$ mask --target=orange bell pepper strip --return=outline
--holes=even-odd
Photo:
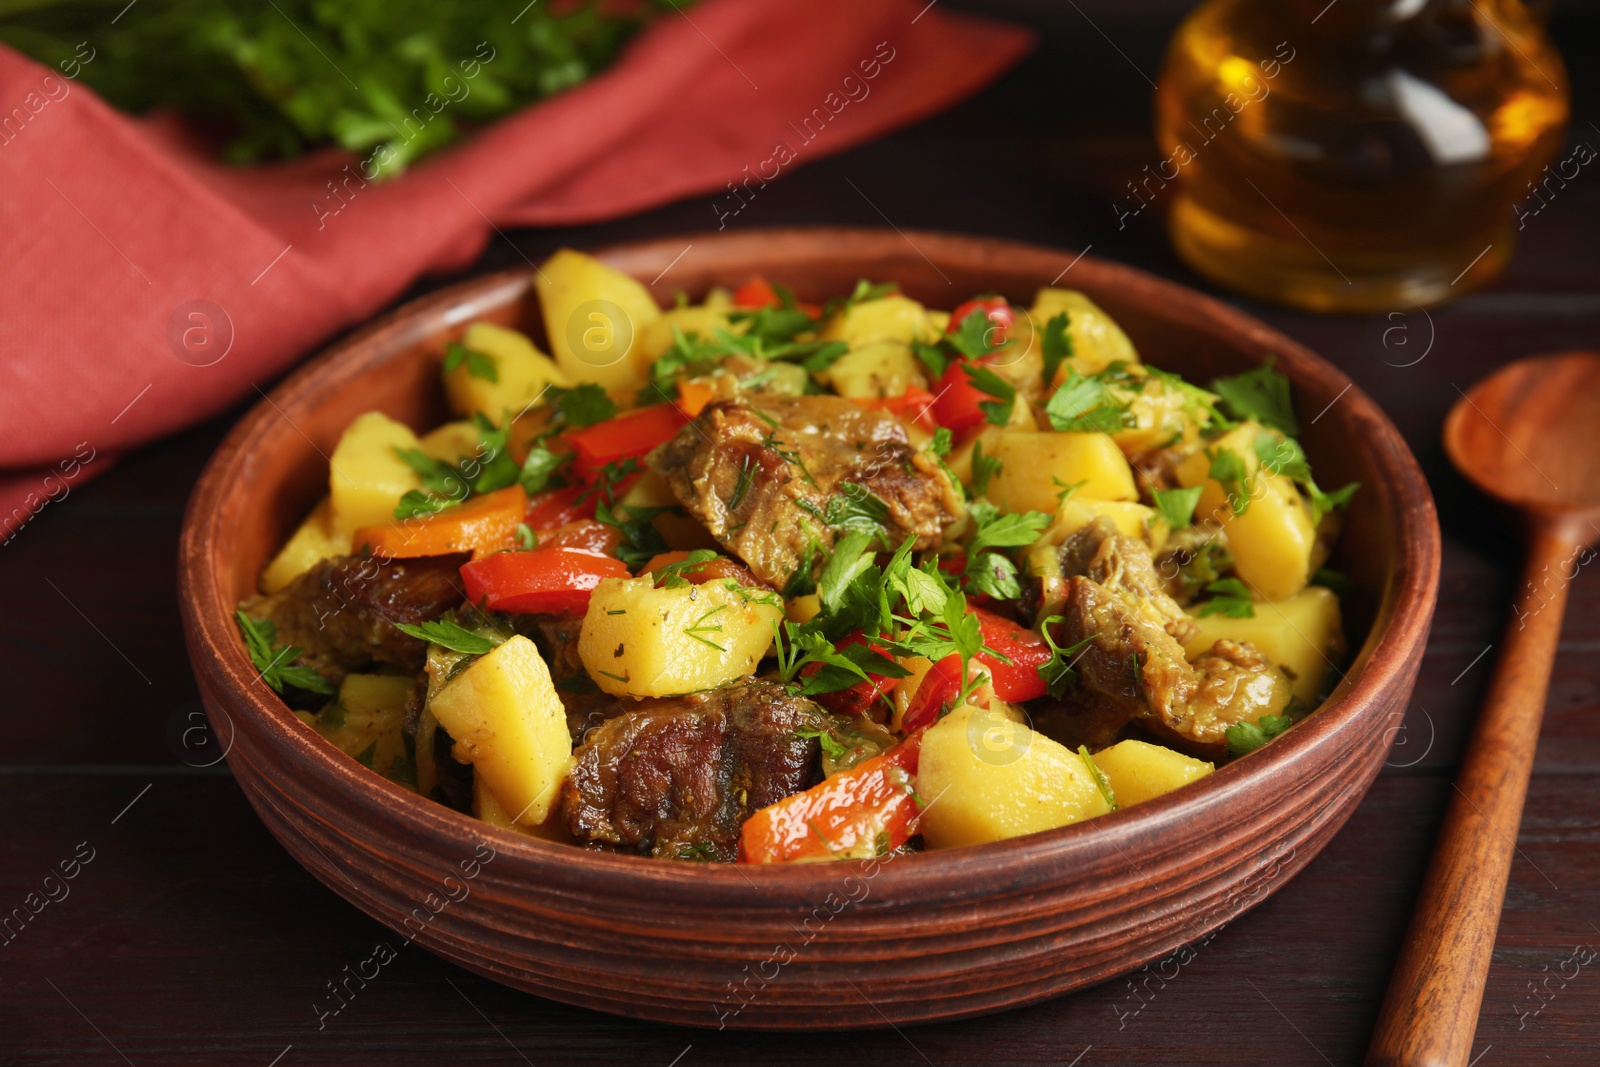
[[[523,522],[527,499],[522,487],[516,485],[473,498],[461,504],[427,516],[417,516],[387,524],[359,528],[353,533],[352,544],[357,550],[363,545],[369,546],[373,555],[382,558],[412,558],[468,552],[494,551],[514,544],[516,527]]]
[[[691,419],[697,417],[715,396],[715,388],[708,383],[691,380],[685,380],[678,383],[679,400],[676,405]]]
[[[742,827],[737,861],[745,863],[799,862],[873,857],[898,848],[917,833],[923,803],[914,790],[921,738],[918,732],[891,749],[819,784],[751,814]]]

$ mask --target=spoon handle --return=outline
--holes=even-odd
[[[1366,1058],[1367,1067],[1467,1067],[1532,766],[1567,595],[1569,568],[1576,544],[1558,530],[1536,527],[1513,617],[1501,644],[1495,672],[1455,783],[1455,788]]]

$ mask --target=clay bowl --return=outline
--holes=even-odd
[[[1334,564],[1360,585],[1346,618],[1355,660],[1329,702],[1280,740],[1172,795],[1077,826],[979,847],[872,861],[750,869],[598,854],[501,831],[408,792],[368,771],[297,720],[257,678],[230,618],[237,602],[253,591],[259,568],[323,491],[334,441],[354,415],[375,407],[420,429],[444,419],[437,372],[444,344],[480,316],[542,333],[528,270],[474,279],[404,306],[303,366],[242,420],[212,458],[191,499],[181,539],[180,593],[192,663],[234,776],[274,836],[335,893],[427,949],[491,979],[570,1004],[683,1025],[794,1029],[862,1028],[964,1017],[1038,1001],[1127,972],[1205,936],[1281,888],[1347,820],[1382,765],[1414,684],[1436,595],[1440,542],[1433,502],[1416,463],[1390,421],[1345,375],[1290,339],[1207,297],[1125,267],[1050,249],[980,238],[873,230],[805,229],[698,236],[611,248],[601,258],[648,283],[663,301],[762,273],[812,300],[847,291],[859,277],[897,280],[908,294],[942,308],[986,290],[1023,302],[1053,280],[1082,290],[1119,320],[1147,360],[1201,383],[1272,359],[1292,380],[1307,449],[1324,484],[1361,481]]]

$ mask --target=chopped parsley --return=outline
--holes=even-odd
[[[629,505],[612,506],[604,500],[597,502],[595,516],[597,521],[615,527],[621,535],[614,554],[632,570],[636,571],[657,555],[668,551],[669,547],[653,522],[656,516],[672,509],[668,507],[640,507]]]
[[[1016,398],[1016,389],[992,369],[980,363],[966,362],[960,365],[976,390],[996,399],[978,402],[978,407],[984,414],[989,424],[1006,427],[1010,422]]]
[[[1285,732],[1293,723],[1289,716],[1262,715],[1255,723],[1241,722],[1229,726],[1224,733],[1230,754],[1236,757],[1245,755],[1263,746],[1269,741]]]
[[[1270,357],[1265,364],[1241,374],[1213,381],[1212,389],[1234,417],[1240,420],[1252,419],[1289,437],[1299,436],[1300,428],[1292,407],[1288,377],[1273,369],[1273,361]]]
[[[1007,600],[1019,597],[1021,593],[1016,566],[1008,556],[992,550],[1032,544],[1049,523],[1050,517],[1041,512],[1001,514],[994,504],[980,501],[970,505],[969,514],[976,528],[967,548],[967,561],[965,577],[970,587],[997,599]]]
[[[1074,342],[1069,332],[1070,320],[1067,313],[1061,313],[1051,318],[1046,324],[1041,340],[1041,351],[1043,360],[1042,381],[1045,389],[1052,386],[1061,365],[1074,355]]]
[[[1073,665],[1079,654],[1100,635],[1091,635],[1068,647],[1062,647],[1056,641],[1052,633],[1052,627],[1062,622],[1064,617],[1060,615],[1052,615],[1044,620],[1040,627],[1040,631],[1052,653],[1050,660],[1037,668],[1037,672],[1048,688],[1051,696],[1058,700],[1063,699],[1069,691],[1077,685],[1078,675]]]
[[[490,636],[467,628],[452,620],[445,619],[417,624],[396,623],[396,628],[412,637],[435,644],[452,651],[468,655],[481,655],[489,653],[503,641],[498,635]]]
[[[975,498],[984,497],[993,478],[1000,473],[1003,463],[998,457],[986,456],[983,452],[981,440],[975,443],[972,458],[971,495]]]
[[[286,686],[318,694],[331,695],[335,688],[311,667],[291,665],[306,651],[297,645],[276,645],[276,625],[270,619],[251,619],[242,609],[236,611],[235,617],[244,639],[248,653],[262,680],[277,692],[283,693]]]
[[[1188,528],[1192,525],[1194,512],[1202,491],[1201,485],[1185,489],[1154,490],[1152,495],[1155,503],[1155,511],[1174,529]]]
[[[1245,515],[1251,503],[1252,491],[1248,468],[1243,457],[1231,449],[1219,449],[1210,454],[1211,462],[1208,471],[1208,477],[1218,482],[1226,496],[1228,505],[1236,515]]]
[[[1205,591],[1213,595],[1198,610],[1199,617],[1218,615],[1233,618],[1251,618],[1255,615],[1251,590],[1239,578],[1227,578],[1211,582],[1205,586]]]
[[[1067,377],[1046,402],[1045,412],[1053,428],[1061,432],[1083,432],[1116,433],[1123,428],[1127,405],[1119,402],[1110,395],[1104,382],[1095,377],[1086,377],[1069,368]]]
[[[548,392],[569,428],[583,428],[612,418],[616,413],[616,404],[598,384],[584,383],[570,389],[552,385]]]
[[[852,482],[842,482],[839,487],[839,493],[828,500],[822,520],[835,529],[875,533],[883,529],[888,519],[888,504],[862,485]]]
[[[464,363],[469,376],[497,383],[499,379],[497,365],[493,357],[484,353],[468,349],[460,343],[451,343],[447,348],[442,370],[447,373],[452,371]]]

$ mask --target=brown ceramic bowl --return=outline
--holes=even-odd
[[[912,296],[942,307],[987,290],[1024,302],[1052,281],[1082,289],[1121,323],[1148,361],[1201,382],[1273,359],[1292,381],[1307,449],[1325,485],[1361,481],[1335,562],[1360,585],[1346,620],[1355,660],[1331,698],[1313,717],[1270,745],[1165,798],[1067,828],[977,847],[878,861],[754,868],[686,863],[593,853],[496,829],[411,793],[363,768],[297,719],[256,676],[230,616],[265,562],[326,487],[327,453],[353,416],[374,407],[421,429],[444,419],[437,372],[443,345],[479,317],[542,332],[527,270],[466,281],[393,312],[297,371],[234,428],[205,471],[190,502],[180,549],[181,602],[198,683],[239,784],[279,842],[330,888],[406,937],[476,973],[559,1001],[676,1024],[792,1029],[855,1028],[956,1018],[1039,1001],[1128,971],[1205,936],[1274,892],[1311,860],[1348,818],[1380,768],[1411,693],[1435,601],[1440,544],[1432,498],[1415,461],[1385,415],[1336,368],[1254,319],[1194,292],[1112,263],[1000,240],[875,230],[810,229],[707,235],[611,248],[600,258],[649,283],[661,298],[742,282],[757,270],[813,301],[848,290],[858,278],[894,279]]]

